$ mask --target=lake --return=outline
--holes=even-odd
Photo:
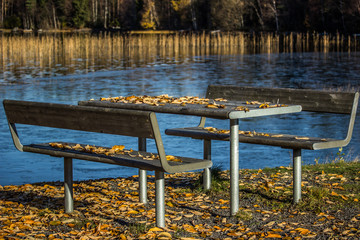
[[[204,54],[179,54],[175,56],[154,51],[146,59],[139,50],[139,57],[109,56],[107,61],[99,61],[86,55],[72,55],[66,60],[66,52],[58,60],[56,53],[49,58],[47,63],[42,63],[41,56],[36,60],[21,59],[21,61],[2,58],[0,73],[0,99],[11,99],[76,104],[80,100],[97,99],[101,97],[133,95],[153,95],[168,94],[172,96],[205,96],[207,84],[231,84],[241,86],[279,87],[345,90],[360,90],[360,52],[303,52],[242,54],[231,52],[216,52]],[[2,105],[0,109],[0,156],[1,160],[0,177],[0,185],[20,184],[47,181],[63,181],[63,159],[29,153],[23,153],[16,150],[12,143]],[[344,138],[347,130],[348,117],[340,115],[303,113],[240,120],[241,130],[251,130],[337,138]],[[129,148],[137,149],[137,139],[108,135],[91,134],[80,132],[55,130],[43,132],[44,128],[30,128],[26,126],[19,126],[18,130],[24,144],[29,143],[59,140],[109,146],[122,144]],[[240,144],[240,167],[253,169],[291,165],[291,151],[282,148],[244,144]],[[137,169],[83,161],[74,160],[74,180],[122,177],[137,175]],[[163,135],[166,153],[172,155],[182,155],[202,158],[202,141]],[[161,131],[171,127],[195,126],[199,121],[198,117],[175,115],[157,114]],[[331,162],[337,157],[338,149],[315,151],[303,151],[303,164],[314,164],[315,160],[321,162]],[[213,142],[213,163],[225,169],[229,169],[229,142]],[[353,160],[360,152],[360,121],[359,110],[351,143],[343,151],[346,159]],[[228,121],[209,119],[207,123],[220,128],[229,128]],[[148,139],[148,151],[156,151],[153,143]]]

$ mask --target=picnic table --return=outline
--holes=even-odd
[[[98,100],[80,101],[78,103],[79,105],[100,107],[152,111],[158,113],[162,113],[188,115],[227,120],[230,122],[230,214],[235,215],[239,209],[239,133],[239,119],[246,118],[284,114],[300,112],[303,108],[299,105],[284,105],[280,103],[274,105],[264,104],[254,104],[250,102],[242,101],[226,101],[226,99],[202,99],[194,97],[171,98],[172,102],[161,101],[161,99],[169,99],[170,97],[163,95],[159,97],[160,101],[154,102],[151,97],[147,96],[138,97],[134,96],[107,98],[102,98]],[[141,102],[141,98],[146,100]]]

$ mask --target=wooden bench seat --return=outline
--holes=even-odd
[[[339,140],[331,138],[326,138],[312,137],[283,134],[261,133],[256,133],[254,134],[249,131],[246,131],[250,134],[239,133],[239,142],[244,143],[258,144],[263,145],[276,146],[284,148],[294,149],[296,148],[312,150],[316,150],[329,148],[329,145],[332,144],[335,146],[344,145],[343,140]],[[205,128],[201,127],[190,127],[188,128],[181,128],[167,129],[166,134],[186,137],[190,137],[195,139],[212,140],[229,141],[230,137],[230,133],[226,130],[217,128],[218,132],[210,131]]]
[[[140,172],[139,195],[141,201],[146,203],[146,170],[155,171],[155,187],[156,225],[160,227],[165,227],[165,199],[164,172],[173,173],[208,168],[212,166],[212,162],[209,160],[180,157],[173,157],[174,161],[168,161],[164,148],[155,113],[149,111],[127,110],[49,103],[45,103],[10,100],[4,100],[3,103],[13,141],[15,146],[19,151],[35,153],[64,158],[65,211],[69,213],[73,211],[73,194],[72,185],[73,181],[72,166],[72,159],[78,159],[138,168]],[[113,134],[134,137],[138,137],[139,147],[139,151],[130,151],[120,150],[114,154],[106,154],[102,151],[82,151],[87,145],[76,143],[61,143],[58,136],[53,136],[53,141],[45,143],[34,143],[23,145],[20,140],[19,135],[16,129],[16,124],[23,124],[37,126],[50,127],[50,129],[46,128],[41,128],[42,133],[51,135],[52,128],[68,129],[75,130],[99,133]],[[146,139],[154,139],[157,150],[156,154],[146,152]],[[103,149],[110,149],[105,147],[100,147]]]
[[[81,151],[73,149],[63,148],[55,148],[49,145],[51,143],[42,143],[40,144],[35,144],[23,145],[23,151],[28,152],[44,154],[55,157],[66,157],[83,160],[119,165],[128,167],[139,168],[144,170],[155,171],[165,171],[162,165],[158,155],[155,153],[151,153],[142,151],[124,150],[132,153],[128,154],[123,154],[117,153],[109,155],[97,153]],[[177,161],[168,161],[167,164],[171,167],[179,167],[184,166],[187,164],[191,164],[198,163],[203,164],[205,160],[192,158],[176,156],[171,156]],[[74,147],[79,144],[76,143],[70,143],[56,142],[56,143]],[[91,147],[111,150],[111,148],[104,147],[98,146],[93,146]],[[80,144],[83,148],[87,145]],[[171,173],[179,172],[177,171],[172,171]],[[192,170],[196,170],[197,168],[193,169],[189,168]]]
[[[291,135],[284,133],[278,134],[267,133],[243,134],[247,131],[239,131],[239,142],[245,143],[275,146],[284,148],[293,149],[294,181],[294,202],[298,202],[301,198],[301,149],[315,150],[344,147],[350,142],[352,135],[358,105],[359,93],[308,90],[302,89],[285,89],[229,86],[215,85],[210,85],[207,90],[206,97],[211,99],[222,98],[233,101],[250,102],[257,102],[262,103],[267,102],[271,104],[294,104],[302,106],[302,111],[349,114],[348,130],[344,139],[335,139],[328,136],[321,138],[316,137]],[[218,129],[214,130],[213,126],[209,127],[205,127],[206,118],[201,118],[199,126],[191,127],[171,129],[166,129],[165,133],[169,135],[187,137],[204,140],[204,158],[209,159],[211,155],[211,140],[229,141],[229,131]],[[209,176],[206,176],[207,181],[203,187],[209,188]],[[209,174],[208,169],[205,173]]]

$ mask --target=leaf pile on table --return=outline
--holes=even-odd
[[[146,104],[154,106],[159,106],[167,104],[176,104],[182,106],[186,106],[186,104],[196,104],[205,105],[206,108],[227,108],[225,102],[228,102],[228,100],[221,98],[212,99],[196,97],[196,96],[173,97],[166,94],[162,94],[164,95],[152,96],[145,95],[139,96],[129,96],[123,97],[125,96],[111,97],[104,97],[100,98],[100,101],[108,101],[114,103],[123,103],[142,104]],[[246,102],[247,105],[258,105],[257,108],[266,108],[283,107],[288,106],[283,104],[272,104],[269,102],[247,101]],[[245,112],[249,111],[249,108],[244,106],[239,106],[234,109],[240,111],[245,111]]]
[[[71,214],[64,213],[63,204],[63,194],[64,188],[61,182],[29,184],[17,186],[0,186],[0,239],[119,239],[124,240],[147,239],[265,239],[269,238],[294,239],[359,239],[360,233],[360,180],[359,176],[360,162],[346,165],[335,164],[325,167],[321,164],[303,168],[303,200],[297,205],[292,205],[292,171],[290,167],[259,170],[241,170],[239,183],[240,191],[240,209],[237,215],[232,217],[229,214],[229,171],[219,171],[217,179],[213,181],[213,188],[209,192],[201,190],[201,173],[166,174],[166,228],[155,228],[155,205],[154,176],[149,176],[148,191],[149,204],[143,204],[138,202],[138,176],[122,178],[93,180],[74,182],[75,211]]]

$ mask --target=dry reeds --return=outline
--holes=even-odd
[[[0,35],[0,63],[4,72],[10,68],[23,67],[27,68],[38,67],[45,70],[60,66],[66,68],[69,74],[79,68],[92,71],[103,66],[130,66],[134,64],[139,64],[153,62],[159,59],[177,61],[182,57],[224,54],[269,53],[289,52],[318,51],[326,52],[331,51],[359,51],[359,36],[344,36],[340,34],[331,35],[324,33],[285,33],[281,34],[267,33],[223,32],[168,32],[154,32],[150,34],[146,32],[104,33],[93,35],[87,33],[65,34],[50,34],[37,36],[31,35]]]

